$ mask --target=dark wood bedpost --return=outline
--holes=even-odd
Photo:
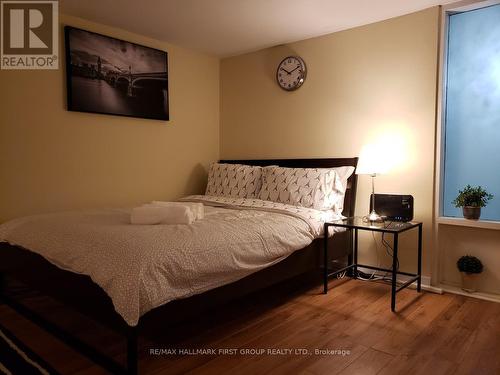
[[[138,375],[138,333],[137,335],[138,327],[129,327],[127,334],[127,373],[130,375]]]

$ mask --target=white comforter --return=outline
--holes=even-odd
[[[87,275],[109,295],[116,310],[130,326],[136,326],[141,315],[152,309],[173,300],[188,297],[235,281],[280,261],[295,251],[309,245],[314,238],[322,235],[322,221],[325,216],[324,212],[279,204],[270,208],[259,200],[234,201],[204,196],[192,196],[189,200],[202,201],[206,206],[206,217],[190,225],[164,225],[136,226],[130,224],[130,210],[123,209],[75,212],[31,216],[13,220],[0,226],[0,241],[23,247],[39,254],[60,268]],[[330,213],[329,220],[335,217]]]

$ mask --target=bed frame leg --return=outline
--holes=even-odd
[[[127,334],[127,371],[128,375],[138,375],[138,342],[137,327],[130,327]]]
[[[0,305],[4,303],[2,297],[6,288],[6,279],[4,275],[5,274],[0,273]]]

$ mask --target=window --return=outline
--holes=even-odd
[[[444,165],[442,197],[442,215],[450,217],[462,217],[462,212],[451,203],[461,189],[467,185],[480,185],[495,196],[482,211],[481,219],[500,221],[500,4],[467,11],[448,14],[447,41],[443,116],[444,124]]]

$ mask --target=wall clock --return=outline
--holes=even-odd
[[[277,82],[279,86],[283,89],[288,91],[292,91],[297,89],[303,84],[307,74],[306,67],[305,63],[303,59],[297,56],[288,56],[280,62],[277,69],[276,76]]]

